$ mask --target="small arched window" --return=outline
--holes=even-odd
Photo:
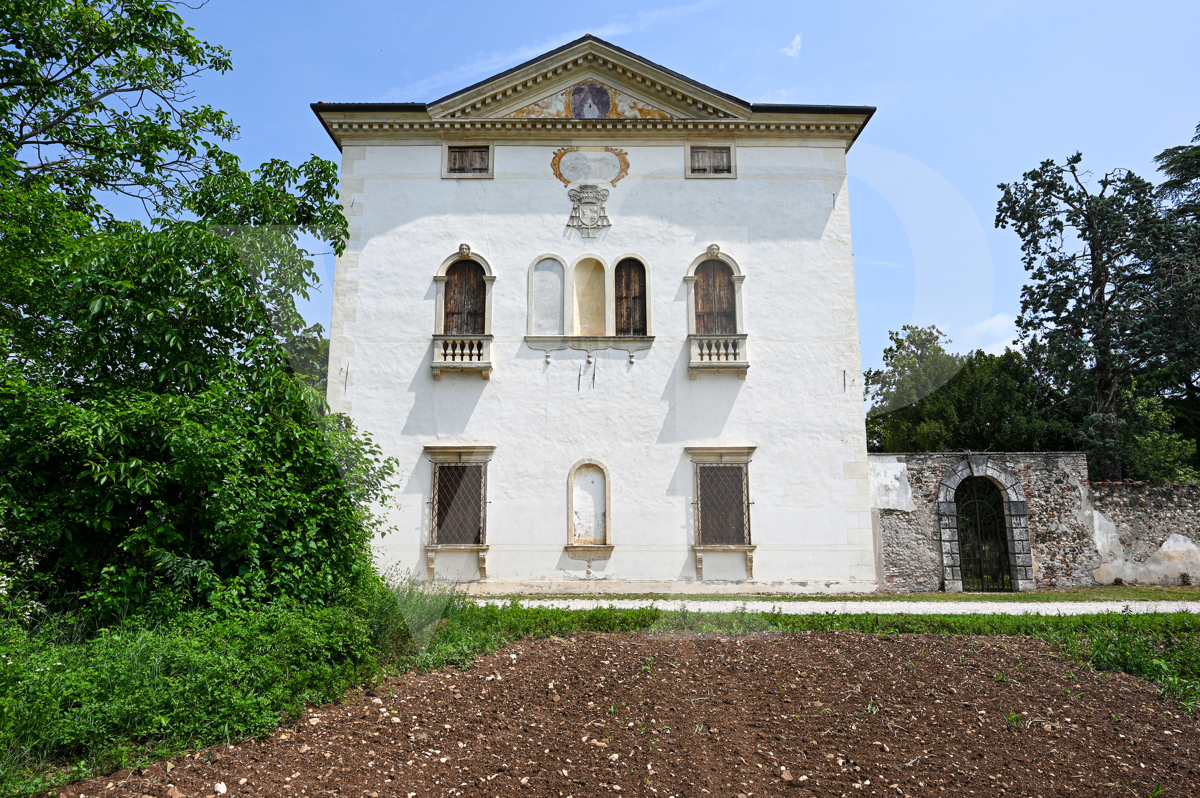
[[[736,303],[732,271],[728,265],[719,260],[706,260],[696,270],[696,325],[697,333],[703,335],[723,335],[736,333]]]
[[[450,266],[448,270],[445,290],[444,333],[448,335],[483,335],[485,330],[486,291],[483,268],[473,260],[461,260]]]
[[[615,331],[617,336],[647,336],[646,291],[646,275],[644,265],[635,259],[627,258],[618,263],[615,274],[615,290],[616,312]]]

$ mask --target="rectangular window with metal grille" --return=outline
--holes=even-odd
[[[484,545],[486,522],[486,463],[435,463],[435,471],[433,505],[435,509],[433,543],[437,545]]]
[[[695,463],[696,475],[696,508],[699,536],[698,545],[708,546],[731,545],[750,545],[748,479],[748,463]]]
[[[732,174],[732,166],[731,148],[727,146],[721,147],[702,147],[694,146],[690,148],[691,157],[690,170],[692,174],[700,175],[707,174]]]
[[[485,146],[481,147],[450,146],[447,153],[447,172],[453,174],[486,174],[489,170],[489,147]]]

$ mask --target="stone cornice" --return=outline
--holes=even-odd
[[[848,150],[869,116],[869,111],[859,114],[787,114],[772,114],[740,120],[684,119],[655,120],[633,119],[514,119],[510,118],[434,119],[427,114],[317,111],[330,134],[339,147],[369,141],[373,144],[411,140],[520,140],[553,138],[556,142],[592,139],[619,140],[624,137],[664,139],[684,139],[693,137],[753,140],[759,138],[841,141]]]

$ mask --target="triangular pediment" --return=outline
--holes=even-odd
[[[750,112],[749,104],[684,77],[615,46],[589,35],[519,66],[436,101],[429,106],[430,115],[435,118],[666,119],[713,119],[746,118]]]

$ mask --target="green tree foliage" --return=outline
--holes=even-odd
[[[207,173],[210,144],[230,140],[237,133],[223,112],[195,103],[187,80],[206,72],[224,72],[232,67],[228,50],[198,40],[175,11],[175,4],[158,0],[117,0],[82,2],[75,0],[9,0],[0,11],[0,144],[18,163],[22,181],[41,177],[81,204],[89,204],[93,191],[111,191],[135,197],[160,213],[177,209],[178,194],[191,180]]]
[[[946,351],[943,344],[951,342],[936,326],[921,327],[906,324],[900,332],[891,331],[888,335],[893,344],[885,349],[883,355],[884,369],[869,369],[864,374],[864,387],[867,398],[872,402],[868,415],[875,416],[888,413],[913,404],[934,392],[949,381],[962,366],[964,358]]]
[[[0,55],[0,126],[11,153],[0,161],[0,562],[5,602],[28,619],[40,609],[77,609],[100,621],[148,609],[164,615],[187,606],[232,607],[285,596],[312,602],[336,602],[374,578],[370,542],[382,529],[370,508],[387,506],[395,464],[345,418],[328,414],[322,395],[313,390],[324,367],[316,362],[326,346],[319,327],[306,327],[294,304],[317,280],[303,238],[314,237],[340,254],[347,236],[334,164],[315,158],[297,166],[273,160],[250,172],[202,136],[231,131],[220,112],[186,105],[186,79],[202,70],[228,68],[226,52],[194,40],[167,2],[120,0],[107,3],[24,3],[0,13],[0,35],[10,37]],[[164,214],[150,225],[116,220],[99,209],[95,197],[112,190],[140,196]]]
[[[1003,195],[997,206],[996,227],[1012,227],[1022,240],[1023,260],[1031,278],[1022,291],[1022,309],[1018,324],[1023,339],[1041,351],[1041,361],[1052,384],[1081,404],[1082,430],[1094,476],[1111,482],[1123,478],[1124,428],[1128,420],[1124,393],[1134,376],[1162,365],[1179,346],[1178,314],[1189,280],[1187,260],[1178,256],[1185,244],[1180,226],[1160,210],[1153,184],[1127,171],[1114,169],[1093,183],[1081,169],[1082,155],[1074,154],[1062,166],[1049,159],[1014,183],[1000,185]]]
[[[1129,402],[1130,433],[1125,457],[1127,477],[1134,480],[1161,483],[1200,483],[1200,472],[1194,466],[1196,455],[1196,443],[1174,429],[1175,419],[1160,397],[1154,396],[1132,396]]]
[[[911,359],[899,355],[920,346],[924,361],[958,365],[944,385],[905,405],[883,404],[893,409],[877,412],[878,400],[868,422],[868,446],[875,451],[1038,451],[1073,449],[1073,421],[1064,413],[1064,399],[1038,378],[1033,367],[1020,352],[1010,350],[999,356],[977,351],[963,358],[945,352],[942,345],[943,338],[936,327],[920,328],[907,327],[900,333],[891,333],[894,345],[885,352],[885,371],[870,371],[866,381],[871,388],[883,385],[904,385],[910,377],[903,364]]]
[[[1159,187],[1159,195],[1172,218],[1185,229],[1182,234],[1185,244],[1175,256],[1180,260],[1190,263],[1190,268],[1181,269],[1188,279],[1179,281],[1175,288],[1176,297],[1173,336],[1177,343],[1164,361],[1159,373],[1147,377],[1143,382],[1164,399],[1164,405],[1174,414],[1174,428],[1200,447],[1200,124],[1191,144],[1170,148],[1159,154],[1155,160],[1166,179]],[[1192,469],[1200,469],[1200,456],[1194,456],[1191,463]]]
[[[21,552],[38,562],[26,582],[44,604],[85,607],[109,616],[150,604],[165,611],[195,603],[232,602],[287,594],[318,602],[344,593],[370,572],[369,543],[377,529],[366,507],[384,499],[393,466],[342,418],[324,416],[323,399],[293,377],[286,346],[307,338],[277,310],[294,312],[289,292],[312,266],[293,240],[302,226],[272,227],[235,237],[197,222],[163,222],[153,230],[127,224],[83,236],[57,269],[52,291],[56,305],[35,332],[10,347],[0,382],[0,499],[7,510],[0,562],[14,562]],[[303,182],[300,169],[284,180],[277,163],[264,173],[247,177],[244,193],[226,192],[224,207],[261,203],[265,194],[272,207],[323,207],[332,218],[335,177]],[[295,191],[292,202],[278,195]]]
[[[1200,219],[1200,125],[1197,125],[1196,134],[1189,145],[1182,145],[1165,150],[1154,159],[1160,170],[1167,178],[1159,187],[1160,194],[1168,201],[1172,203],[1177,212]]]

